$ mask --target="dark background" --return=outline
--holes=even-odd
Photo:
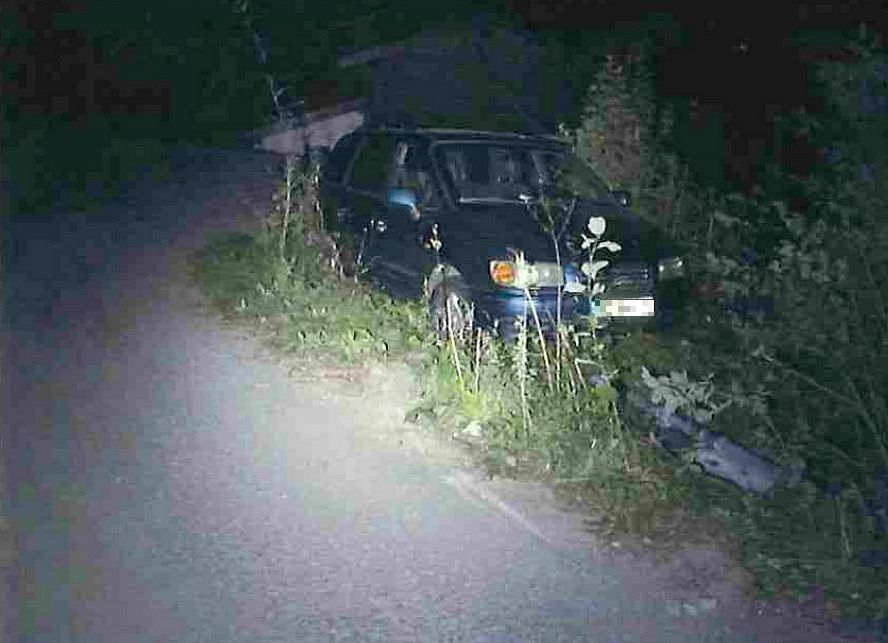
[[[840,53],[841,40],[865,21],[879,33],[886,8],[882,2],[721,3],[703,13],[696,2],[661,4],[600,1],[450,3],[431,12],[420,4],[378,0],[332,3],[269,0],[249,3],[218,0],[158,0],[140,7],[114,0],[57,0],[4,3],[2,20],[3,110],[2,148],[5,209],[25,210],[47,204],[73,186],[95,196],[175,142],[196,141],[227,144],[239,133],[260,125],[270,106],[262,73],[269,71],[286,81],[293,93],[323,103],[364,91],[359,73],[337,69],[339,54],[377,44],[396,42],[427,29],[467,25],[482,29],[497,26],[530,30],[539,47],[539,85],[543,106],[556,120],[573,120],[604,45],[626,44],[646,36],[655,46],[658,97],[678,109],[677,143],[704,183],[748,185],[755,181],[757,160],[771,156],[791,165],[811,151],[774,135],[774,117],[802,104],[817,112],[818,100],[808,89],[808,64]],[[265,34],[271,46],[264,66],[257,61],[247,23]]]

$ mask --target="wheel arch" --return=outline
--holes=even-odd
[[[470,291],[461,272],[455,267],[449,264],[439,264],[433,268],[427,276],[425,292],[427,297],[431,298],[432,294],[441,286],[445,284],[449,285],[459,290],[465,296],[469,295]]]

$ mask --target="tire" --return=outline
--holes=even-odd
[[[438,339],[442,341],[450,340],[451,332],[457,343],[462,343],[471,337],[474,326],[474,307],[466,295],[464,289],[449,285],[441,284],[431,295],[429,301],[429,312],[432,329]],[[448,322],[448,310],[450,314],[449,325]]]
[[[363,250],[362,237],[353,233],[352,231],[344,231],[339,234],[340,258],[345,276],[350,277],[354,277],[360,274],[363,269],[363,264],[359,261]]]

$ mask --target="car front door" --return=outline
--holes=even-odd
[[[369,272],[372,279],[395,296],[412,298],[421,294],[424,278],[434,263],[434,252],[424,245],[425,233],[440,201],[431,173],[418,145],[404,138],[393,137],[389,134],[370,134],[358,152],[352,170],[348,186],[354,211],[353,216],[364,232],[361,254],[361,263]],[[415,206],[389,201],[389,190],[410,190],[416,197]]]

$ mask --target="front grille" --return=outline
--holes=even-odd
[[[655,289],[652,268],[645,264],[633,262],[621,262],[605,268],[599,275],[599,280],[606,286],[605,297],[611,297],[623,295],[635,297],[653,296]]]

